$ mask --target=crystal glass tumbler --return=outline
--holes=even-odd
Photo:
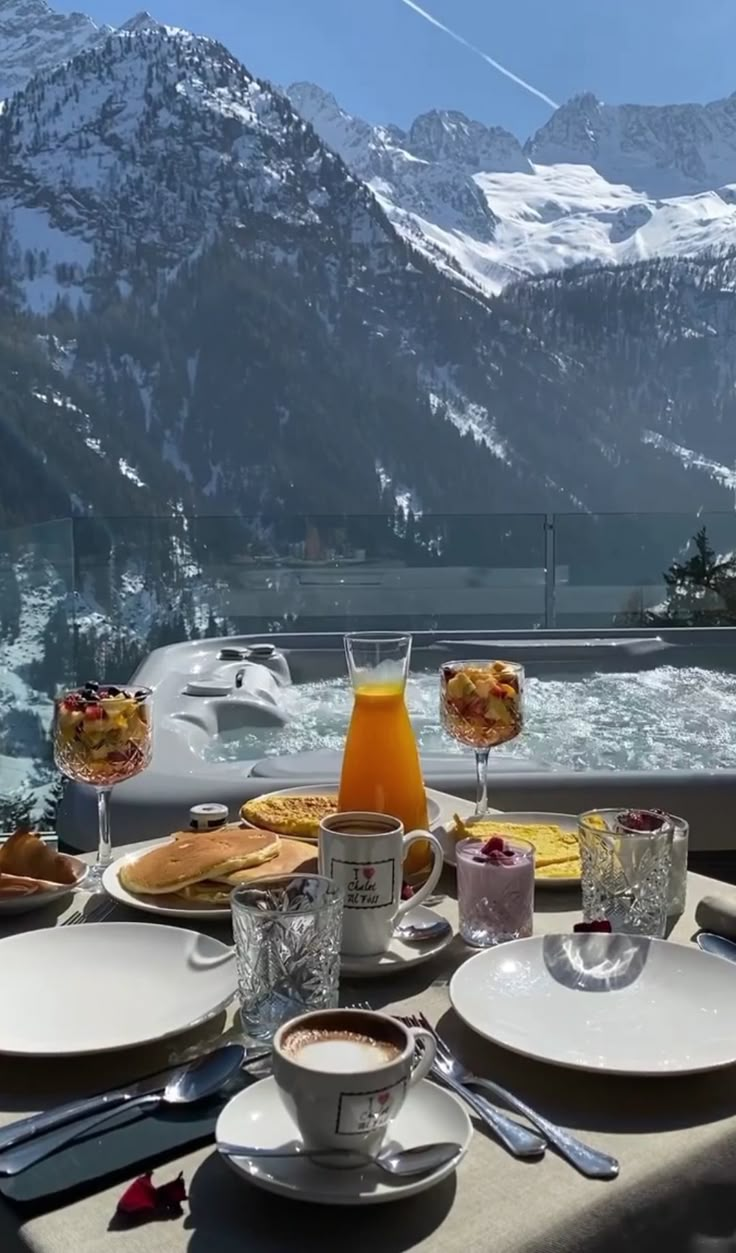
[[[342,890],[331,879],[317,875],[295,874],[261,878],[236,888],[232,896],[232,913],[238,972],[241,1021],[246,1035],[257,1040],[268,1040],[283,1023],[300,1014],[311,1010],[336,1008],[338,998],[343,902]]]

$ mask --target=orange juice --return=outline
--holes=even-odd
[[[338,801],[340,811],[367,811],[387,814],[401,820],[407,833],[417,829],[427,829],[428,819],[426,797],[415,738],[404,699],[404,681],[393,683],[366,683],[355,687],[354,705],[345,747]],[[429,863],[429,849],[425,842],[418,842],[410,849],[404,869],[407,875],[415,874]]]

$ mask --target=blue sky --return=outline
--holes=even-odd
[[[392,121],[405,126],[416,114],[433,107],[457,108],[489,124],[504,125],[523,138],[548,118],[550,107],[421,17],[400,0],[145,0],[160,20],[218,37],[253,71],[285,86],[295,79],[309,79],[332,91],[346,108],[373,121]],[[732,53],[736,31],[736,0],[416,0],[421,7],[550,98],[560,103],[581,90],[594,90],[604,101],[648,103],[714,99],[736,91],[736,67]],[[119,23],[134,13],[137,0],[56,0],[55,8],[81,8],[99,22]]]

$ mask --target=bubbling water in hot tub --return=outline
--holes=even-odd
[[[736,768],[736,674],[696,667],[662,666],[638,672],[596,672],[557,679],[526,678],[526,722],[521,738],[494,750],[494,758],[533,759],[566,769],[677,770]],[[283,706],[288,718],[286,727],[253,727],[209,740],[206,757],[215,761],[251,760],[259,756],[292,754],[319,749],[342,751],[353,699],[346,679],[328,679],[299,684],[283,689]],[[407,686],[407,702],[421,753],[468,756],[467,751],[444,734],[439,723],[439,684],[436,672],[412,675]]]

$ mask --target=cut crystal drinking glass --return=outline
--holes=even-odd
[[[342,891],[331,879],[316,875],[284,875],[260,879],[236,889],[232,898],[233,928],[236,948],[241,1018],[244,1032],[253,1039],[269,1039],[283,1023],[304,1012],[337,1007],[338,997],[343,901]]]
[[[600,810],[580,815],[579,836],[581,849],[583,913],[586,921],[604,920],[610,922],[613,931],[660,938],[664,936],[668,911],[673,839],[672,825],[667,824],[657,831],[625,831],[618,827],[618,811]]]

